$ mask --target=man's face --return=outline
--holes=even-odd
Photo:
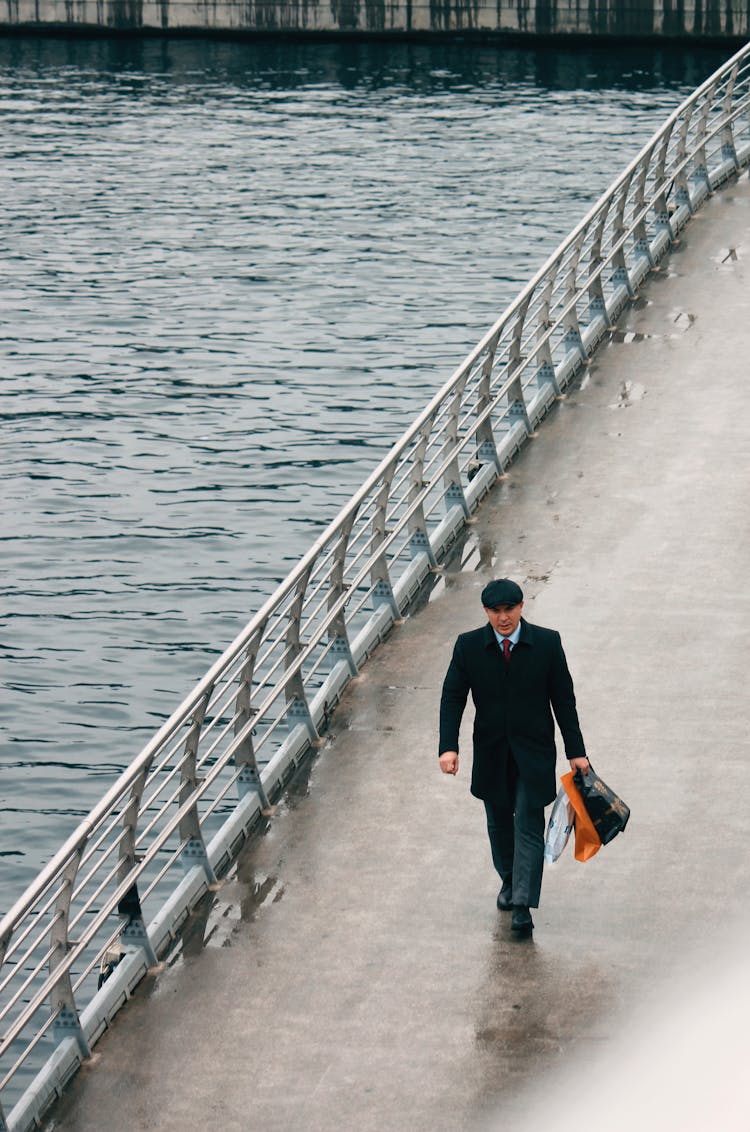
[[[515,605],[502,605],[494,607],[484,607],[488,620],[494,630],[504,636],[510,636],[518,626],[522,615],[523,601]]]

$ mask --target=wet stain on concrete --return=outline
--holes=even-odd
[[[731,267],[742,260],[743,256],[743,249],[736,247],[721,248],[718,253],[712,257],[713,261],[721,267]]]
[[[690,329],[696,320],[696,316],[688,312],[678,311],[673,319],[673,324],[684,331]]]
[[[632,381],[625,381],[621,385],[617,401],[610,406],[612,409],[621,409],[629,407],[643,398],[647,392],[645,387],[640,383]]]
[[[182,948],[183,957],[195,956],[208,947],[230,948],[242,925],[254,922],[261,911],[280,902],[286,891],[284,882],[277,876],[251,872],[246,876],[240,876],[239,868],[234,878],[226,883],[206,904],[205,915],[196,916]]]

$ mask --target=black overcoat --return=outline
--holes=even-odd
[[[511,753],[533,803],[542,806],[553,800],[556,793],[556,756],[553,711],[563,738],[567,759],[586,756],[579,724],[573,685],[558,631],[530,624],[522,618],[519,638],[507,664],[490,623],[458,637],[442,689],[440,716],[440,752],[458,750],[459,728],[469,691],[475,706],[471,791],[476,797],[507,805],[508,758]]]

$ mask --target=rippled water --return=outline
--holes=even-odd
[[[722,51],[607,49],[584,52],[457,47],[12,40],[0,41],[1,199],[0,371],[2,375],[2,603],[0,615],[0,908],[17,893],[229,641],[516,292],[675,105],[723,60]]]

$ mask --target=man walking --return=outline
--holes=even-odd
[[[458,739],[461,720],[469,691],[475,706],[471,793],[484,802],[493,863],[503,883],[496,901],[498,909],[512,911],[511,931],[524,938],[534,931],[530,908],[538,908],[542,877],[544,845],[544,807],[556,797],[556,756],[553,715],[558,723],[571,769],[589,769],[577,714],[575,693],[558,632],[528,623],[522,616],[523,592],[510,578],[489,581],[480,595],[488,623],[458,637],[443,685],[440,709],[440,767],[443,773],[456,775],[459,766]]]

